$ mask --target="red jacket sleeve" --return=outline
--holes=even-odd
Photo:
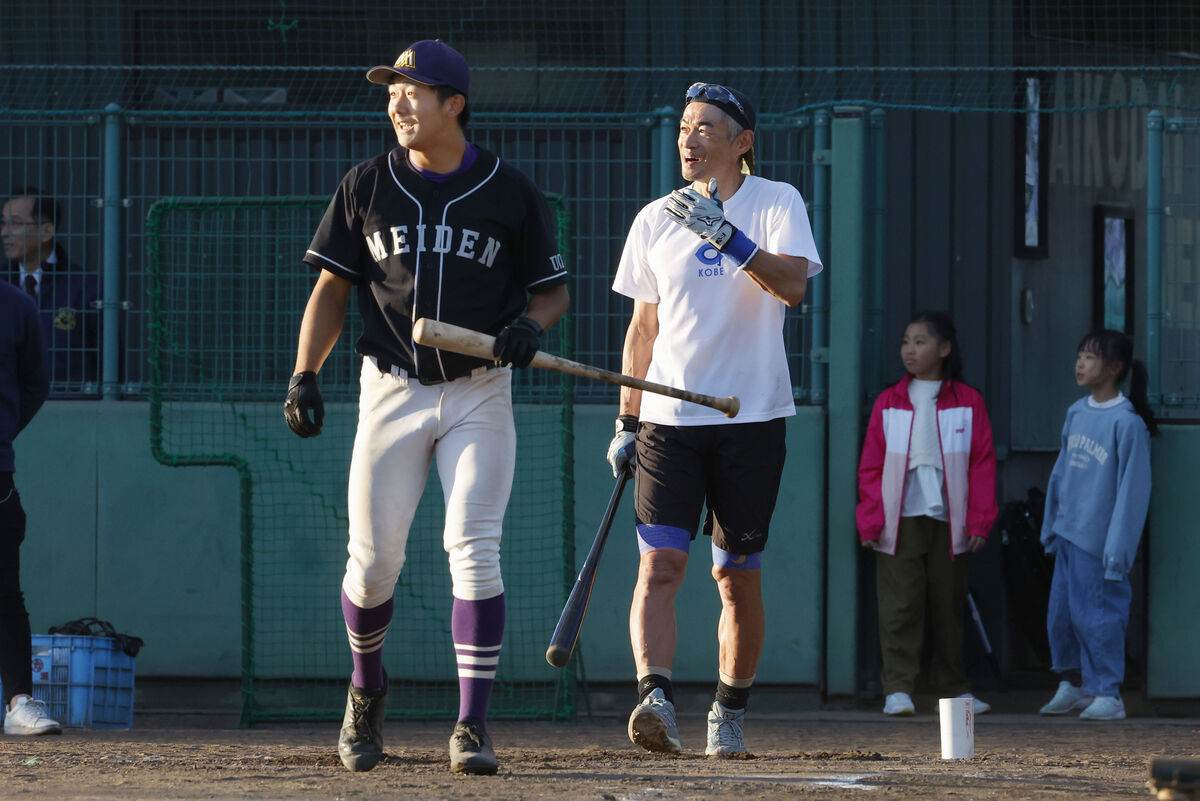
[[[996,459],[989,417],[981,397],[977,395],[973,402],[973,415],[972,438],[968,479],[968,498],[966,524],[968,536],[987,537],[998,515],[996,496]]]
[[[882,424],[882,413],[885,395],[881,395],[874,404],[864,441],[858,472],[858,503],[856,509],[856,523],[861,541],[879,540],[885,521],[882,498],[882,474],[886,452],[886,442]]]

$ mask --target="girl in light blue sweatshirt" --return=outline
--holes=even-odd
[[[1144,364],[1132,359],[1133,343],[1124,333],[1107,329],[1089,333],[1078,346],[1075,367],[1075,381],[1091,393],[1069,407],[1062,433],[1062,446],[1049,481],[1041,539],[1047,553],[1056,557],[1047,621],[1053,669],[1061,678],[1054,698],[1039,710],[1044,715],[1061,715],[1081,709],[1081,720],[1114,720],[1126,717],[1119,691],[1125,664],[1124,642],[1132,592],[1128,577],[1146,520],[1151,488],[1149,437],[1158,430],[1146,397],[1147,375]],[[1118,389],[1131,373],[1130,397],[1126,398]]]

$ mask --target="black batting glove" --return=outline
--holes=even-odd
[[[540,337],[544,331],[538,323],[527,316],[522,316],[501,331],[494,341],[493,354],[498,362],[520,368],[528,366],[538,351],[540,344]]]
[[[290,431],[303,438],[315,437],[321,433],[324,414],[324,406],[322,397],[318,388],[316,372],[306,371],[293,376],[290,380],[284,407],[285,419]]]

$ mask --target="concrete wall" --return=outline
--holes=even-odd
[[[241,650],[239,489],[235,470],[216,467],[173,468],[160,465],[150,456],[148,404],[50,401],[17,439],[16,480],[28,518],[27,538],[22,548],[22,583],[34,633],[45,633],[49,626],[91,615],[111,622],[120,632],[142,637],[147,645],[138,658],[139,675],[211,677],[239,675]]]
[[[112,622],[121,632],[143,637],[147,644],[138,658],[138,675],[204,677],[240,675],[241,636],[239,483],[232,467],[163,467],[150,454],[147,403],[50,401],[17,441],[17,482],[30,522],[22,553],[23,586],[34,632],[80,617],[93,616]],[[760,671],[762,681],[815,684],[819,681],[824,515],[824,426],[822,409],[803,408],[788,423],[788,468],[775,517],[765,575],[769,640]],[[582,647],[588,676],[592,681],[622,681],[633,677],[626,621],[638,558],[633,529],[631,490],[627,492],[610,540],[584,631]],[[695,544],[689,578],[679,600],[681,640],[676,672],[681,681],[715,681],[717,598],[708,570],[711,563],[708,541],[702,539]],[[604,455],[611,435],[613,410],[604,406],[580,406],[576,412],[576,552],[580,560],[587,551],[613,484]],[[555,621],[546,620],[547,639]]]

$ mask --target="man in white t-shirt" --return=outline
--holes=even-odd
[[[675,595],[685,575],[690,543],[698,532],[701,508],[708,506],[703,530],[712,538],[713,569],[723,607],[719,625],[719,683],[708,718],[707,756],[737,756],[746,753],[741,724],[765,637],[761,595],[761,558],[780,482],[785,454],[785,417],[795,414],[783,335],[785,308],[802,302],[809,277],[822,269],[801,195],[790,185],[752,176],[756,112],[742,93],[717,84],[695,83],[687,91],[677,139],[683,177],[691,184],[649,204],[639,212],[630,231],[612,288],[635,302],[623,349],[623,373],[716,396],[737,395],[741,402],[739,416],[732,420],[709,408],[622,387],[616,433],[607,453],[615,474],[627,464],[637,464],[636,514],[641,563],[630,615],[631,638],[638,675],[639,701],[629,720],[629,738],[649,751],[680,752],[670,677],[676,645]]]

